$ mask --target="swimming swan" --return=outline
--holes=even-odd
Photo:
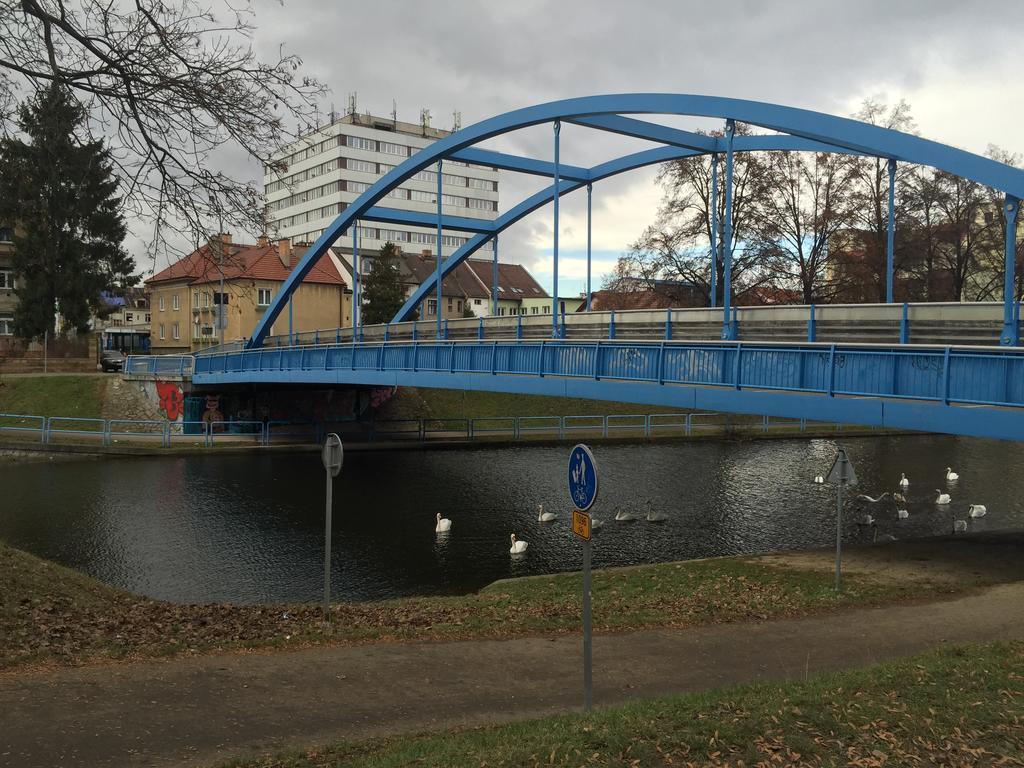
[[[909,481],[905,474],[901,473],[901,478],[898,484],[901,488],[905,488],[909,486]]]
[[[543,504],[538,504],[538,516],[537,520],[540,522],[549,522],[554,521],[557,517],[555,513],[547,512],[543,512]]]
[[[910,516],[908,510],[904,509],[897,509],[897,515],[898,519],[906,519]]]
[[[650,500],[646,500],[647,507],[646,522],[658,523],[667,521],[668,517],[665,513],[653,511]]]
[[[521,554],[525,553],[529,545],[527,541],[519,540],[513,532],[511,535],[511,546],[509,552],[514,555],[517,554]]]
[[[949,494],[945,493],[938,489],[935,489],[937,494],[938,494],[935,503],[938,505],[947,505],[951,503],[951,498]]]
[[[888,497],[889,493],[884,491],[878,498],[873,498],[865,494],[859,494],[857,498],[866,501],[870,503],[877,503]]]
[[[968,529],[968,524],[967,520],[957,519],[954,516],[953,521],[953,532],[956,533],[966,532]]]
[[[816,475],[814,478],[814,483],[819,484],[823,484],[825,481],[823,476],[821,475]]]
[[[437,512],[436,521],[435,532],[440,533],[450,531],[452,523],[451,519],[442,518],[441,514]]]
[[[952,471],[951,467],[947,467],[946,472],[945,478],[947,482],[951,482],[958,481],[959,477],[958,473]]]
[[[622,510],[620,507],[616,512],[614,519],[619,522],[633,522],[637,520],[637,518],[633,513]]]
[[[974,518],[979,518],[985,516],[987,513],[987,509],[985,505],[978,505],[972,504],[969,508],[968,513],[969,517]]]

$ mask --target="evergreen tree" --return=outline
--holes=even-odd
[[[375,324],[389,322],[406,300],[405,289],[401,279],[398,248],[392,242],[386,242],[381,248],[377,256],[373,258],[370,272],[364,279],[362,317],[361,324]]]
[[[117,194],[118,182],[112,175],[110,158],[101,141],[83,141],[85,113],[61,85],[53,85],[19,108],[20,137],[0,140],[0,220],[15,224],[13,267],[17,278],[18,303],[14,317],[14,333],[23,338],[39,338],[47,331],[86,330],[91,312],[101,309],[101,292],[122,289],[135,282],[134,263],[121,247],[126,231]],[[65,329],[54,328],[56,311],[64,318]]]

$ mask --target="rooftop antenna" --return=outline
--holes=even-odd
[[[350,92],[348,96],[348,115],[352,116],[357,113],[357,92]]]
[[[394,128],[397,130],[397,103],[395,99],[393,99],[393,108],[391,114]]]
[[[452,113],[453,115],[453,125],[452,132],[456,132],[461,130],[462,124],[462,118],[461,111],[456,110]]]
[[[420,116],[421,126],[425,136],[430,126],[430,122],[431,116],[430,110],[426,108],[421,108]]]
[[[330,122],[333,124],[335,121],[337,116],[336,115],[335,106],[332,100],[330,112]]]

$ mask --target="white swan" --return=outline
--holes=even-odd
[[[517,554],[521,554],[525,553],[529,545],[527,541],[519,540],[513,532],[511,535],[511,546],[509,552],[514,555]]]
[[[937,497],[934,502],[938,505],[947,505],[951,503],[951,498],[949,494],[945,493],[938,489],[936,489]]]
[[[897,509],[897,515],[898,519],[907,519],[909,516],[908,510],[904,509]]]
[[[816,475],[814,478],[814,483],[819,484],[823,484],[825,481],[823,476],[821,475]]]
[[[909,486],[909,481],[905,474],[901,473],[901,478],[898,484],[901,488],[905,488]]]
[[[537,520],[540,522],[549,522],[554,521],[557,517],[555,513],[548,512],[544,512],[543,508],[543,504],[538,504],[538,516]]]
[[[615,515],[615,520],[619,522],[633,522],[637,520],[637,517],[632,513],[618,508]]]
[[[436,520],[435,532],[440,533],[450,531],[452,524],[452,520],[442,517],[441,513],[437,513]]]
[[[967,520],[957,519],[954,516],[953,523],[953,532],[955,533],[966,532],[968,529],[968,524]]]
[[[646,500],[647,507],[646,522],[659,523],[669,520],[667,514],[660,512],[653,512],[650,500]]]
[[[946,472],[945,478],[947,482],[951,482],[958,481],[959,477],[958,473],[952,471],[951,467],[947,467]]]
[[[985,516],[987,513],[987,509],[985,505],[980,505],[972,504],[969,508],[968,513],[969,517],[974,518],[979,518]]]
[[[877,503],[888,497],[889,493],[884,491],[879,497],[875,498],[865,494],[859,494],[857,498],[866,501],[870,503]]]

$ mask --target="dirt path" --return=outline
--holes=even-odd
[[[255,655],[235,655],[15,674],[0,677],[0,766],[205,766],[250,753],[352,738],[521,719],[574,709],[581,700],[580,645],[579,637],[448,643],[417,643],[316,649]],[[595,700],[598,704],[760,680],[781,680],[908,655],[939,644],[1024,638],[1024,583],[996,585],[958,599],[936,603],[858,610],[798,620],[712,626],[682,631],[651,631],[594,638]]]

